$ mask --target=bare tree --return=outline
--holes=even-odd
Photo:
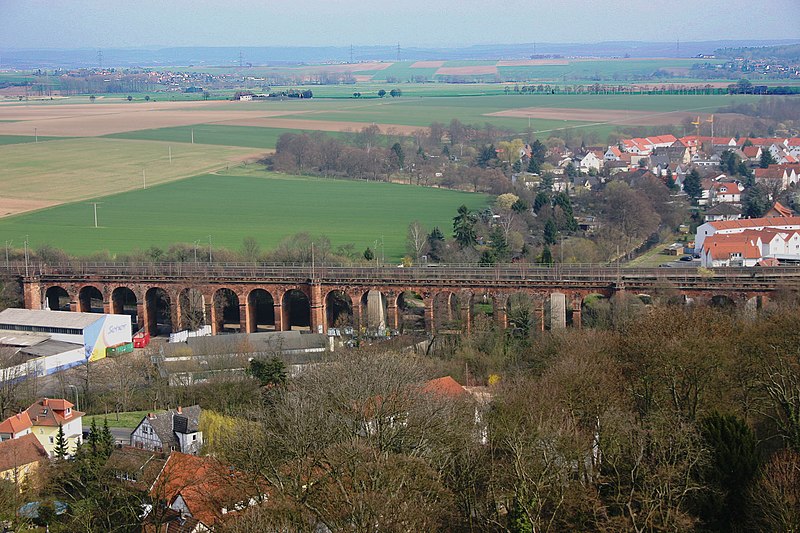
[[[419,221],[416,220],[408,225],[407,240],[407,248],[414,256],[416,263],[419,263],[422,254],[427,243],[427,233]]]

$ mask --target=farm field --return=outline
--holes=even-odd
[[[142,187],[143,183],[142,170],[145,170],[148,186],[222,168],[229,164],[255,156],[253,149],[202,145],[179,144],[171,145],[157,142],[108,139],[71,139],[0,146],[0,217],[49,205],[91,198]],[[172,164],[169,159],[170,148],[172,152]]]
[[[98,209],[99,227],[93,228],[93,207],[85,202],[67,204],[0,220],[0,237],[16,240],[28,234],[31,247],[48,243],[74,254],[89,254],[106,249],[112,254],[181,242],[207,241],[210,234],[214,246],[239,249],[245,237],[254,237],[264,250],[271,249],[285,237],[300,232],[328,236],[334,247],[352,242],[359,253],[384,238],[378,253],[385,253],[386,261],[398,261],[404,255],[407,225],[417,219],[428,229],[436,225],[449,235],[454,214],[460,205],[465,204],[471,209],[483,209],[491,200],[486,195],[385,183],[295,177],[265,172],[258,165],[212,174],[205,174],[157,186],[104,197]]]
[[[33,143],[37,141],[36,137],[32,135],[25,136],[23,135],[0,135],[0,146],[5,145],[17,144],[26,143]],[[61,139],[60,137],[50,137],[38,136],[38,142],[42,142]]]

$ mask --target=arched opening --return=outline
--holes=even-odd
[[[118,287],[112,292],[111,305],[111,310],[113,314],[125,314],[130,316],[133,331],[136,331],[138,319],[137,306],[137,299],[135,293],[130,289],[126,287]]]
[[[403,333],[423,333],[426,331],[424,314],[425,308],[424,298],[419,294],[413,291],[404,291],[398,296],[397,303],[397,307],[399,318],[399,330]]]
[[[164,289],[155,287],[148,290],[145,297],[147,309],[148,325],[148,330],[151,336],[170,334],[172,331],[171,306],[170,297]]]
[[[79,293],[79,311],[86,313],[104,313],[103,302],[103,297],[101,291],[97,288],[93,286],[84,286]]]
[[[292,289],[285,293],[282,300],[283,320],[285,330],[310,330],[310,325],[311,311],[309,298],[304,292],[298,289]]]
[[[46,308],[56,311],[70,311],[70,299],[69,295],[65,289],[59,286],[52,286],[47,289],[45,295],[45,302]]]
[[[513,334],[524,337],[541,328],[541,326],[537,318],[536,302],[532,296],[527,294],[517,293],[509,296],[506,305],[507,327]]]
[[[250,321],[249,321],[251,332],[268,331],[275,331],[275,325],[274,300],[270,293],[263,289],[253,289],[248,296],[248,305],[250,316]]]
[[[486,330],[492,327],[494,312],[493,300],[491,294],[484,292],[485,293],[474,294],[471,302],[472,316],[472,323],[471,328],[474,330]]]
[[[720,309],[727,310],[735,310],[736,305],[733,299],[728,296],[724,295],[713,295],[709,302],[710,306]]]
[[[459,301],[458,296],[451,292],[438,292],[433,298],[433,318],[436,331],[440,333],[457,332],[460,330],[461,324]]]
[[[550,329],[562,329],[566,327],[567,323],[567,301],[565,293],[554,292],[549,295],[548,302],[546,309],[547,316],[546,325]]]
[[[387,327],[387,322],[388,308],[386,296],[378,290],[369,290],[361,296],[361,312],[362,314],[360,322],[362,328],[369,332],[384,332]]]
[[[179,298],[180,316],[180,330],[195,331],[205,325],[205,303],[204,298],[201,292],[192,288],[187,288],[180,292]]]
[[[326,320],[329,328],[341,328],[353,326],[353,306],[351,298],[345,293],[339,290],[329,291],[325,299],[326,311]]]
[[[241,321],[238,296],[233,290],[226,288],[221,288],[214,293],[213,300],[213,304],[215,309],[216,329],[216,333],[239,333]]]
[[[601,294],[593,293],[585,296],[582,301],[581,312],[582,326],[593,328],[607,329],[611,327],[612,322],[611,317],[611,305],[609,299]]]

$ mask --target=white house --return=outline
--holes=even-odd
[[[131,434],[131,446],[154,451],[178,451],[182,453],[195,455],[200,452],[203,442],[203,436],[199,428],[201,409],[199,405],[195,405],[184,408],[171,409],[163,413],[148,413]]]
[[[760,230],[765,228],[769,228],[781,230],[800,230],[800,216],[793,217],[780,217],[745,219],[708,222],[701,225],[697,228],[695,239],[695,249],[702,249],[705,239],[713,235],[720,234],[729,234],[742,233],[748,230]]]

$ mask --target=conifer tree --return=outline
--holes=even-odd
[[[62,460],[67,458],[68,452],[68,444],[64,432],[63,427],[60,423],[59,426],[56,438],[54,453],[54,455],[57,460]]]

